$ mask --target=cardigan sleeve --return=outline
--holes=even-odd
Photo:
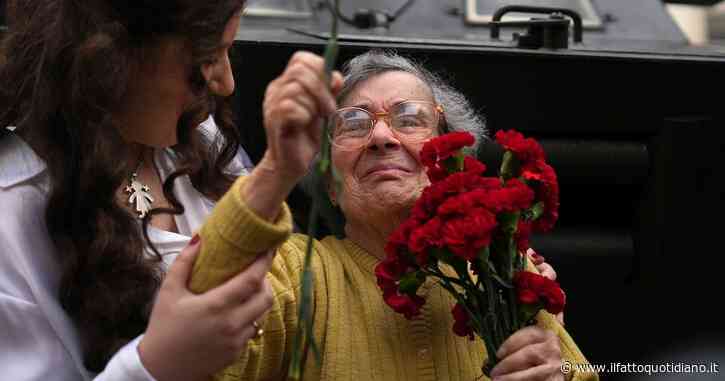
[[[292,220],[288,207],[284,204],[276,221],[271,223],[259,217],[249,209],[239,193],[245,178],[240,178],[219,202],[199,232],[201,239],[201,251],[195,263],[189,288],[194,292],[200,293],[218,286],[244,269],[260,254],[276,247],[276,254],[267,277],[273,289],[273,306],[263,321],[259,322],[265,333],[260,337],[251,339],[247,347],[233,364],[214,376],[214,380],[232,380],[285,379],[289,358],[297,328],[297,316],[306,236],[296,234],[290,239]],[[314,272],[322,266],[316,258],[312,264]],[[319,244],[315,241],[315,251],[319,250]]]
[[[565,374],[565,378],[567,381],[571,380],[576,381],[598,381],[599,377],[597,373],[593,372],[588,372],[582,371],[585,367],[579,365],[589,363],[570,335],[553,315],[542,309],[536,317],[537,323],[540,327],[555,332],[559,338],[562,360],[567,362],[572,365],[570,371]],[[532,263],[527,260],[527,270],[533,272],[538,273],[538,271]]]
[[[191,291],[198,293],[204,292],[221,284],[235,275],[248,266],[257,256],[281,245],[291,235],[292,225],[292,218],[288,207],[283,203],[280,214],[275,222],[271,223],[259,217],[247,207],[241,196],[241,188],[247,177],[240,177],[217,204],[199,232],[201,239],[201,251],[195,262],[189,287]]]

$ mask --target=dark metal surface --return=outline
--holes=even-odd
[[[711,6],[719,3],[723,1],[721,0],[664,0],[662,1],[666,3],[681,4],[698,5],[703,6]]]
[[[675,57],[690,55],[704,59],[725,57],[725,50],[689,46],[685,37],[668,14],[659,0],[638,0],[635,7],[630,0],[601,0],[592,2],[606,23],[601,30],[585,30],[582,43],[561,54],[593,54],[627,58],[632,56]],[[418,0],[388,28],[379,28],[371,30],[363,30],[343,25],[340,31],[342,43],[357,43],[370,46],[426,45],[426,48],[457,49],[506,50],[514,46],[511,36],[515,31],[520,33],[524,29],[505,31],[500,42],[489,39],[489,27],[472,27],[465,24],[461,12],[462,2],[455,0]],[[329,27],[329,15],[322,9],[311,19],[301,20],[283,20],[251,18],[243,20],[243,31],[237,36],[240,41],[254,42],[308,44],[322,44]],[[358,8],[387,9],[395,8],[403,3],[379,0],[342,2],[341,6],[343,14],[350,15]],[[304,35],[284,31],[285,27],[308,33]]]
[[[465,18],[468,23],[475,22],[478,24],[484,24],[491,21],[496,18],[494,13],[500,13],[503,8],[514,6],[557,8],[576,13],[583,20],[580,24],[588,29],[601,29],[603,25],[602,19],[594,6],[590,0],[493,0],[465,0]],[[512,15],[508,18],[516,21],[525,20],[536,16],[540,12],[531,12],[524,10],[516,11],[516,15]]]
[[[7,5],[6,0],[0,0],[0,31],[6,29],[7,25],[6,15],[7,13]]]
[[[518,27],[525,26],[529,29],[524,35],[517,34],[513,35],[517,47],[522,48],[538,49],[542,48],[549,49],[568,49],[569,33],[569,17],[573,22],[573,43],[582,43],[583,29],[582,16],[577,12],[570,9],[511,5],[499,8],[493,16],[489,26],[491,40],[499,39],[501,27]],[[529,13],[549,16],[545,18],[533,18],[522,21],[501,21],[504,15],[510,13]]]

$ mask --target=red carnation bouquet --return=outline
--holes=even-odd
[[[410,215],[389,238],[386,248],[386,258],[374,269],[386,304],[410,320],[418,314],[426,300],[416,293],[427,277],[434,277],[458,301],[452,309],[455,323],[452,328],[457,335],[473,339],[476,334],[485,344],[489,358],[481,369],[487,376],[498,361],[494,355],[503,342],[520,328],[534,323],[533,318],[542,308],[553,314],[562,312],[565,302],[565,294],[556,282],[535,273],[526,271],[526,254],[530,233],[550,231],[558,217],[559,189],[555,172],[546,162],[544,152],[538,142],[515,131],[496,133],[496,142],[505,149],[499,177],[485,177],[486,165],[463,153],[463,147],[474,145],[474,136],[464,132],[451,133],[432,139],[424,145],[420,154],[431,184],[423,190]]]

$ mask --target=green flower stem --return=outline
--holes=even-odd
[[[433,276],[445,281],[455,284],[463,288],[464,290],[469,291],[472,289],[472,284],[467,283],[457,278],[450,277],[445,275],[438,269],[429,268],[427,269],[420,269],[428,276]]]
[[[314,339],[313,330],[312,294],[314,286],[313,277],[311,266],[313,251],[313,243],[318,227],[319,211],[323,195],[314,193],[310,212],[308,229],[307,233],[308,239],[302,275],[301,296],[298,314],[298,328],[294,339],[287,379],[293,381],[297,381],[302,379],[309,349],[313,350],[319,367],[321,360],[317,344]],[[330,82],[338,53],[337,28],[338,24],[339,0],[334,0],[335,9],[332,13],[332,24],[330,38],[326,46],[324,57],[326,79]],[[328,119],[324,118],[322,122],[321,135],[321,157],[316,170],[320,179],[324,179],[331,169],[330,155],[331,151],[328,130]]]
[[[500,169],[500,175],[502,180],[507,180],[514,177],[518,163],[515,157],[512,152],[507,150],[505,151]]]
[[[512,287],[507,293],[511,313],[512,317],[512,322],[511,333],[515,332],[521,328],[521,322],[519,321],[518,304],[517,296],[515,291]]]

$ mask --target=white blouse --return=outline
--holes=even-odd
[[[49,180],[45,164],[23,140],[12,134],[0,140],[0,378],[13,381],[38,380],[154,381],[140,362],[137,347],[142,335],[117,352],[101,374],[92,374],[83,365],[79,331],[75,324],[61,307],[57,296],[61,272],[58,255],[45,226],[45,209],[48,193]],[[193,232],[199,228],[215,204],[193,188],[188,175],[175,180],[175,193],[185,209],[184,214],[174,216],[178,233],[168,232],[149,226],[149,237],[162,255],[165,270],[188,243]],[[167,149],[154,152],[156,166],[164,180],[174,169],[174,153]],[[227,171],[236,175],[246,174],[251,168],[251,161],[240,147],[239,153]],[[200,127],[206,136],[213,136],[218,130],[210,118]]]

